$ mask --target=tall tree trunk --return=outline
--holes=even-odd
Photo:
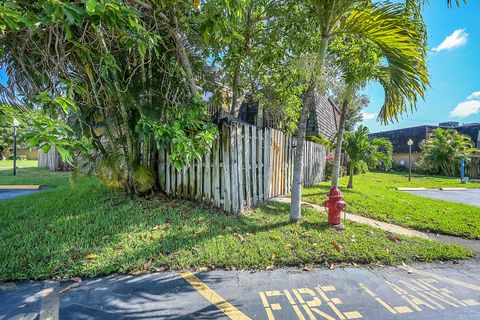
[[[348,103],[346,99],[342,105],[340,120],[339,126],[337,134],[336,145],[335,149],[334,164],[333,168],[332,177],[331,187],[338,187],[338,182],[340,174],[341,160],[341,153],[343,141],[344,129],[345,129],[346,111],[348,107]]]
[[[315,102],[315,98],[316,90],[315,83],[312,82],[304,97],[302,111],[299,121],[296,136],[296,147],[294,161],[294,168],[292,186],[291,198],[290,219],[295,222],[299,220],[301,216],[301,194],[303,182],[303,171],[304,145],[308,115],[312,106]]]
[[[182,39],[177,20],[174,14],[171,14],[169,18],[164,14],[160,12],[159,16],[163,19],[169,30],[170,35],[175,43],[178,61],[185,73],[187,84],[189,89],[189,93],[193,96],[197,93],[197,88],[191,65],[185,45]]]
[[[348,183],[347,188],[353,188],[353,181],[354,171],[355,169],[353,161],[350,161],[349,164],[350,165],[349,170],[349,179]]]
[[[337,134],[337,138],[335,152],[334,163],[332,175],[332,180],[331,187],[338,187],[338,182],[340,174],[341,160],[341,153],[343,142],[343,137],[345,129],[345,123],[350,101],[352,101],[355,91],[355,84],[352,82],[347,83],[344,96],[344,100],[342,104],[340,119],[339,128]]]
[[[243,98],[243,96],[241,92],[242,91],[240,87],[241,77],[241,73],[240,66],[241,62],[241,58],[234,70],[234,73],[232,81],[232,101],[229,114],[233,116],[238,116]]]
[[[120,116],[121,122],[119,123],[119,127],[123,127],[125,131],[126,143],[126,151],[124,155],[127,171],[127,186],[126,184],[127,193],[132,196],[136,193],[133,174],[134,167],[140,163],[140,154],[139,147],[133,133],[129,122],[130,118],[126,103],[120,86],[119,79],[116,69],[112,68],[114,89],[120,108]],[[96,29],[102,49],[105,53],[109,54],[109,50],[107,46],[100,26]]]
[[[329,37],[325,35],[322,38],[319,54],[315,65],[312,70],[312,76],[309,87],[305,95],[300,118],[297,127],[296,140],[297,146],[294,161],[294,167],[291,197],[290,220],[297,222],[301,217],[301,197],[303,174],[303,147],[305,139],[307,121],[310,110],[311,104],[314,104],[315,100],[315,92],[317,84],[317,72],[319,72],[318,76],[322,77],[323,66],[329,41]]]
[[[241,105],[243,101],[245,95],[242,91],[241,84],[241,69],[245,58],[249,56],[251,52],[253,45],[253,29],[255,25],[255,21],[252,15],[254,8],[254,2],[255,1],[251,0],[247,12],[246,28],[245,41],[243,47],[242,53],[238,56],[238,60],[233,71],[232,86],[232,101],[230,109],[230,114],[237,117],[239,113]]]

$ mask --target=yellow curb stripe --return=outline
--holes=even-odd
[[[230,319],[235,320],[251,320],[251,319],[219,295],[193,274],[189,271],[181,271],[180,275],[196,289],[201,295],[220,310],[226,314]]]

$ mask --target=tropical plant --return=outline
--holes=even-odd
[[[381,78],[384,83],[384,87],[389,87],[391,95],[387,95],[379,115],[382,122],[386,122],[396,119],[400,113],[408,110],[408,106],[415,108],[418,97],[423,95],[428,84],[428,78],[426,62],[426,33],[418,4],[409,1],[405,4],[394,4],[384,1],[374,4],[369,1],[341,0],[308,1],[312,6],[311,12],[315,13],[307,22],[317,24],[321,39],[315,62],[307,89],[304,95],[303,107],[298,121],[297,142],[297,150],[294,161],[294,170],[290,216],[293,221],[298,221],[300,217],[301,191],[301,184],[303,172],[303,143],[305,136],[307,117],[310,109],[314,102],[315,93],[322,77],[323,66],[330,41],[335,37],[347,35],[355,39],[364,39],[369,41],[377,47],[385,58],[388,67]]]
[[[47,149],[53,143],[66,159],[71,161],[73,153],[83,148],[90,163],[98,163],[105,174],[107,164],[111,173],[103,177],[122,177],[118,182],[129,194],[137,194],[152,187],[144,184],[154,181],[156,152],[160,148],[171,148],[175,166],[180,168],[204,151],[216,134],[216,127],[212,125],[197,91],[196,79],[201,77],[204,65],[196,62],[196,31],[197,15],[190,1],[80,0],[76,1],[56,0],[35,1],[3,1],[0,12],[0,44],[1,50],[0,67],[5,68],[8,75],[7,86],[0,91],[1,99],[12,107],[18,105],[20,100],[26,104],[25,113],[36,109],[40,112],[31,121],[30,144]],[[71,141],[82,141],[81,146]]]
[[[456,5],[457,5],[459,8],[462,1],[465,5],[467,2],[467,0],[455,0]],[[447,4],[449,8],[452,8],[453,6],[453,0],[447,0]]]
[[[231,115],[238,116],[241,104],[249,90],[252,94],[250,76],[254,69],[255,59],[263,55],[260,51],[264,45],[262,36],[268,24],[268,20],[272,19],[279,3],[273,0],[241,0],[237,1],[221,0],[211,0],[204,3],[202,7],[201,24],[202,35],[206,42],[205,50],[210,57],[212,66],[216,64],[221,65],[221,71],[224,75],[225,84],[231,89],[232,94],[229,109]]]
[[[417,165],[420,168],[428,172],[435,173],[439,173],[448,176],[455,176],[459,174],[461,161],[463,159],[468,162],[471,155],[479,151],[474,146],[474,144],[469,136],[463,135],[452,129],[447,129],[439,128],[432,131],[428,139],[422,142],[420,146],[422,150]]]
[[[348,163],[349,179],[347,187],[349,188],[353,188],[353,179],[356,167],[361,167],[362,162],[366,163],[370,169],[377,166],[380,161],[381,161],[386,169],[390,169],[392,162],[392,156],[393,148],[391,143],[388,139],[380,138],[368,139],[369,131],[367,127],[360,125],[355,132],[345,132],[344,135],[343,148],[348,155]]]

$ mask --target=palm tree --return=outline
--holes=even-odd
[[[345,132],[344,136],[343,149],[347,152],[349,159],[348,163],[349,177],[347,188],[353,188],[353,178],[356,165],[362,161],[368,164],[369,167],[375,167],[381,160],[387,169],[391,167],[393,146],[390,141],[384,138],[380,138],[368,139],[369,131],[367,127],[360,125],[355,132]]]
[[[453,0],[447,0],[448,7],[451,8],[452,8],[453,4]],[[460,3],[463,2],[460,0],[455,0],[456,5],[459,7],[460,7]],[[467,3],[467,0],[463,0],[464,5],[465,4]]]
[[[321,35],[321,40],[315,63],[308,88],[305,93],[301,113],[297,127],[297,148],[294,163],[294,171],[290,215],[291,220],[296,221],[300,220],[301,187],[303,172],[303,143],[305,139],[307,116],[314,101],[315,94],[323,69],[326,54],[331,39],[341,35],[347,35],[357,38],[368,39],[380,49],[387,62],[389,68],[382,78],[391,89],[391,96],[387,96],[378,118],[385,122],[394,119],[401,113],[407,109],[407,101],[411,108],[415,108],[417,97],[423,96],[428,84],[428,75],[426,63],[426,37],[424,25],[417,5],[393,4],[389,2],[383,2],[373,5],[360,0],[313,0],[312,2]],[[397,104],[397,100],[404,100],[404,104]]]
[[[474,144],[469,136],[460,134],[456,130],[439,128],[431,132],[430,137],[421,144],[422,152],[418,164],[426,170],[431,171],[449,176],[454,176],[459,173],[461,159],[469,159],[472,154],[478,151],[474,146]]]

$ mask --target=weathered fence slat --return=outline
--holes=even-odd
[[[223,177],[222,175],[224,181],[223,186],[224,210],[230,212],[231,212],[232,208],[231,186],[230,171],[230,145],[231,139],[229,139],[229,128],[223,126],[223,139],[222,143],[223,159]]]
[[[252,178],[251,176],[252,182],[252,198],[253,206],[257,205],[258,198],[257,185],[258,176],[257,171],[257,158],[256,154],[257,150],[257,140],[256,142],[257,134],[256,136],[257,131],[256,127],[251,127],[252,130],[251,135],[252,133],[251,140],[251,172]]]
[[[280,131],[268,128],[260,129],[254,126],[239,124],[234,124],[230,126],[222,126],[219,137],[215,140],[211,149],[204,154],[202,158],[193,160],[188,166],[179,170],[171,163],[171,158],[167,150],[161,150],[158,155],[159,185],[164,192],[174,197],[188,199],[212,204],[226,211],[234,213],[240,213],[269,199],[276,196],[289,193],[293,179],[293,165],[296,148],[296,140]],[[303,183],[305,187],[321,182],[324,176],[326,153],[325,147],[306,140],[304,147],[304,170]],[[468,169],[472,177],[474,170],[480,170],[479,166],[472,164]]]
[[[271,140],[272,142],[271,135],[271,131],[268,127],[266,130],[265,128],[265,133],[264,140],[265,138],[264,153],[264,164],[263,162],[264,168],[264,197],[263,201],[266,201],[273,196],[270,193],[270,177],[271,169],[270,171]]]
[[[213,150],[214,150],[213,156],[212,179],[212,185],[213,199],[214,203],[218,208],[220,205],[221,194],[220,183],[220,160],[219,147],[220,143],[217,139],[214,144]]]
[[[244,143],[244,156],[245,190],[245,194],[246,206],[248,210],[251,206],[251,176],[250,153],[251,144],[250,137],[250,126],[245,126],[244,129],[243,141]]]
[[[243,159],[244,155],[243,150],[243,138],[242,140],[243,133],[243,129],[242,131],[243,126],[238,125],[236,129],[237,135],[236,133],[237,150],[238,154],[237,159],[237,170],[238,184],[237,186],[239,198],[239,212],[244,212],[244,198],[245,194],[244,189],[244,179],[243,172],[244,174],[243,163]]]
[[[211,202],[211,183],[212,179],[211,174],[211,156],[210,152],[205,153],[204,162],[205,163],[204,170],[204,176],[203,180],[204,188],[203,190],[206,203],[207,202]]]
[[[261,202],[260,203],[264,201],[264,185],[263,172],[265,171],[263,159],[264,159],[263,154],[263,150],[265,143],[264,137],[262,129],[257,129],[258,136],[257,145],[257,156],[258,184],[258,202]]]

